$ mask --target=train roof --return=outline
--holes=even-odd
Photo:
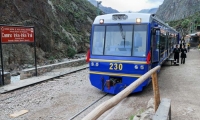
[[[141,18],[141,23],[150,23],[154,20],[158,22],[159,24],[164,26],[176,32],[178,32],[173,28],[171,27],[167,24],[158,18],[157,18],[155,14],[143,13],[112,13],[114,14],[109,14],[101,15],[97,16],[94,21],[93,24],[100,24],[100,20],[103,19],[105,24],[108,23],[134,23],[132,24],[136,23],[136,18]]]
[[[136,18],[141,18],[143,23],[148,23],[150,22],[150,18],[151,14],[143,13],[112,13],[114,14],[110,14],[100,15],[96,17],[93,24],[99,24],[99,21],[102,19],[104,19],[104,23],[120,23],[118,22],[123,23],[136,23]],[[125,19],[119,19],[115,20],[114,21],[113,16],[117,16],[118,15],[124,15],[128,17],[124,20]]]

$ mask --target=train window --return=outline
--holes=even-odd
[[[92,54],[95,55],[103,55],[122,56],[131,56],[146,57],[147,37],[147,24],[139,25],[127,25],[117,24],[117,25],[97,26],[94,27],[93,37],[92,44]]]
[[[133,42],[134,40],[133,45],[133,56],[138,56],[145,57],[146,55],[147,35],[147,25],[135,25],[134,28],[134,37]]]
[[[132,38],[133,25],[124,25],[118,24],[120,25],[116,25],[108,26],[106,28],[106,34],[105,47],[104,51],[105,55],[109,55],[126,56],[131,56],[132,42],[132,40],[133,36]]]
[[[160,59],[164,58],[165,57],[165,53],[167,49],[166,44],[167,43],[165,35],[160,35]]]
[[[94,29],[93,41],[92,54],[95,55],[103,55],[104,42],[105,30],[105,26],[95,26]]]

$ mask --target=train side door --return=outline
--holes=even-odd
[[[170,53],[170,47],[169,43],[170,45],[169,32],[166,33],[167,45],[167,53],[168,57]]]
[[[151,50],[152,52],[151,57],[152,55],[151,60],[153,64],[155,63],[159,63],[160,57],[160,51],[159,46],[160,48],[159,44],[160,40],[160,29],[158,28],[153,28],[152,32],[151,43]]]
[[[179,32],[176,36],[177,43],[175,44],[179,44],[180,40],[180,35]]]

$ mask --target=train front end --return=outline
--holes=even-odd
[[[148,22],[149,20],[149,14],[145,14],[141,16],[137,16],[137,14],[126,13],[128,14],[110,14],[98,16],[95,20],[92,28],[90,46],[90,57],[89,61],[90,73],[90,81],[92,85],[101,90],[107,93],[113,94],[117,94],[148,71],[150,68],[149,62],[150,58],[149,44],[148,39],[149,34],[148,30],[150,26]],[[131,93],[142,91],[143,87],[147,85],[151,81],[148,79],[133,91]]]

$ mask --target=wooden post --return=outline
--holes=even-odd
[[[155,109],[155,113],[156,111],[157,110],[160,103],[160,96],[158,84],[157,76],[157,72],[154,72],[152,75],[152,80],[154,95],[154,99]]]

